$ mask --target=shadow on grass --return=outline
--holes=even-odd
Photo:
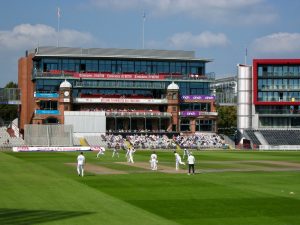
[[[34,210],[16,209],[12,209],[0,208],[0,224],[7,225],[28,225],[39,224],[39,223],[55,221],[69,218],[92,214],[92,212],[69,211],[65,211],[43,210]]]

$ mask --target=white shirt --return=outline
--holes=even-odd
[[[193,155],[189,155],[188,158],[188,164],[194,164],[195,162],[195,157]]]
[[[85,161],[85,157],[84,156],[80,154],[77,158],[78,165],[83,165]]]
[[[179,154],[177,153],[175,153],[175,156],[176,160],[180,160],[181,158]]]
[[[100,150],[99,151],[105,152],[105,148],[104,147],[100,147]]]
[[[151,153],[151,160],[156,161],[157,159],[157,155],[153,153],[152,155]]]

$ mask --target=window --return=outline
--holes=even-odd
[[[43,110],[57,110],[57,101],[40,101],[40,109]]]
[[[258,66],[258,75],[259,77],[263,76],[263,67],[262,66]]]
[[[181,119],[180,124],[180,130],[183,131],[190,131],[190,120],[188,119]]]
[[[267,69],[268,76],[273,76],[273,66],[268,66]]]
[[[196,131],[213,131],[213,121],[211,120],[196,120]]]

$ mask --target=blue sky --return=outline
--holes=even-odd
[[[91,47],[142,48],[142,32],[143,10],[146,14],[145,27],[145,48],[156,49],[170,49],[195,50],[197,58],[206,58],[215,60],[207,65],[207,72],[215,72],[218,78],[236,74],[236,64],[244,63],[245,49],[248,48],[248,64],[255,58],[299,58],[300,46],[300,1],[296,0],[285,1],[281,0],[215,0],[211,1],[205,0],[28,0],[24,1],[16,0],[3,1],[0,10],[0,88],[10,81],[17,81],[17,59],[24,55],[26,50],[41,46],[57,46],[57,7],[61,10],[59,39],[60,46],[77,47]]]

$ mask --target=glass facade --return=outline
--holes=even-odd
[[[258,65],[257,75],[258,73],[257,90],[258,88],[257,99],[258,101],[271,102],[291,102],[300,101],[300,65]]]
[[[115,80],[86,80],[84,79],[80,81],[72,79],[67,80],[72,84],[73,90],[73,97],[78,97],[81,93],[108,94],[116,94],[120,93],[125,94],[134,94],[141,93],[154,96],[156,98],[164,98],[166,93],[166,89],[170,82],[164,81],[149,81]],[[210,95],[209,82],[204,82],[200,81],[194,82],[176,81],[180,88],[180,95]],[[61,79],[36,79],[36,92],[44,92],[53,93],[58,92],[59,86],[63,80]]]
[[[213,121],[211,120],[196,120],[196,131],[206,131],[208,132],[213,131]]]
[[[172,60],[132,60],[118,59],[114,60],[106,59],[85,59],[63,58],[54,58],[46,57],[39,59],[35,59],[34,63],[34,67],[37,71],[48,72],[52,70],[60,70],[74,72],[84,72],[127,73],[134,73],[157,74],[181,74],[185,75],[190,74],[196,74],[205,75],[205,62],[198,61]]]
[[[259,119],[260,127],[263,128],[300,128],[300,117],[262,117]]]

